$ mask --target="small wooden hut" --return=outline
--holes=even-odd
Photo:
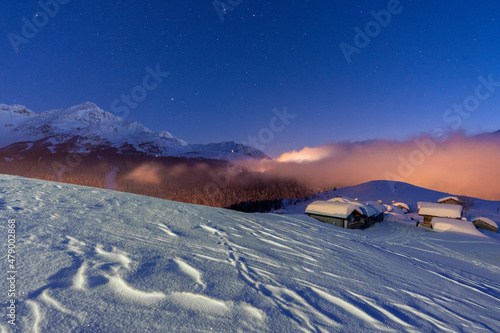
[[[455,204],[445,204],[425,202],[418,202],[418,214],[424,218],[424,226],[427,227],[432,228],[431,222],[434,217],[445,218],[458,219],[462,219],[463,207]]]
[[[446,196],[448,197],[444,197],[437,200],[437,203],[444,204],[449,204],[462,205],[463,203],[458,197],[452,196]]]
[[[472,222],[477,229],[489,230],[498,233],[498,226],[495,222],[488,218],[482,217],[476,217]]]
[[[348,199],[342,200],[337,198],[327,201],[316,201],[310,204],[306,209],[305,213],[310,216],[315,218],[323,222],[338,226],[343,228],[354,229],[366,228],[375,223],[383,221],[383,213],[380,208],[367,204],[363,204],[358,201],[351,201]],[[386,206],[382,206],[384,211]]]

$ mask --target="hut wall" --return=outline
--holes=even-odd
[[[474,221],[473,224],[477,227],[475,228],[480,229],[492,231],[498,233],[498,228],[496,228],[487,223],[486,223],[482,221],[478,220],[479,221]]]
[[[357,229],[366,228],[374,224],[383,220],[383,213],[375,217],[368,217],[357,214],[355,215],[353,214],[346,219],[338,218],[334,217],[308,213],[308,215],[322,222],[334,225],[340,227],[350,229]]]
[[[432,228],[432,226],[431,222],[433,218],[433,216],[426,215],[422,216],[424,217],[424,226],[427,227]]]
[[[322,222],[334,225],[340,227],[344,228],[344,219],[326,216],[314,214],[307,214],[310,216]]]
[[[454,204],[461,205],[462,203],[453,199],[448,199],[439,203],[444,204]]]
[[[346,221],[346,225],[345,228],[350,229],[360,229],[365,227],[364,224],[359,221]]]

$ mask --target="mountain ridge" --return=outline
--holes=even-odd
[[[270,158],[258,149],[231,141],[227,142],[204,144],[189,144],[185,141],[174,136],[168,131],[156,133],[138,122],[124,119],[100,108],[95,103],[85,102],[65,109],[53,109],[41,112],[34,112],[22,105],[12,105],[0,104],[0,127],[4,133],[0,138],[0,147],[5,148],[20,142],[30,143],[36,146],[47,146],[52,152],[57,147],[72,140],[77,147],[100,147],[104,146],[117,149],[122,153],[133,151],[151,155],[229,160],[230,161],[244,159],[262,159]]]

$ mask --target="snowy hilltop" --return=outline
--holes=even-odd
[[[500,305],[500,240],[497,234],[485,231],[482,237],[450,232],[438,233],[399,219],[387,220],[364,230],[346,230],[316,220],[299,211],[285,214],[248,214],[222,209],[181,203],[107,190],[0,175],[0,225],[7,244],[7,234],[15,234],[15,246],[10,270],[6,258],[0,278],[4,281],[9,277],[13,293],[1,299],[3,309],[11,307],[0,325],[2,332],[198,332],[203,331],[228,332],[499,332],[498,309]],[[343,194],[360,196],[354,190],[345,189]],[[479,209],[489,208],[490,203],[481,202]]]
[[[10,105],[0,104],[0,148],[19,142],[30,142],[33,149],[45,148],[54,151],[60,146],[70,144],[80,147],[84,150],[90,148],[94,149],[115,148],[122,153],[138,152],[153,155],[227,160],[250,159],[262,159],[268,157],[258,149],[233,142],[227,142],[212,144],[189,144],[166,131],[155,133],[138,122],[126,120],[101,109],[93,103],[87,102],[65,109],[58,109],[41,112],[34,112],[21,105]]]

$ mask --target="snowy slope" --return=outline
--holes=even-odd
[[[500,331],[500,242],[496,234],[485,232],[486,238],[450,233],[438,233],[406,223],[383,222],[365,230],[346,230],[319,222],[303,214],[278,215],[268,214],[247,214],[215,208],[185,204],[129,194],[10,176],[0,176],[0,229],[7,240],[7,219],[16,218],[17,256],[17,328],[19,332],[309,332],[489,332]],[[7,333],[15,331],[5,317],[0,328]],[[4,260],[0,278],[5,282],[7,268]],[[8,300],[4,293],[0,301],[5,310]]]
[[[156,155],[186,157],[194,157],[230,160],[253,158],[261,159],[267,157],[262,152],[254,148],[231,142],[203,145],[199,144],[191,145],[165,131],[156,134],[138,122],[125,120],[101,109],[93,103],[87,102],[65,109],[57,109],[38,113],[30,111],[26,107],[18,105],[11,106],[0,103],[0,148],[18,142],[33,142],[41,140],[36,146],[40,146],[46,143],[53,145],[64,143],[74,139],[78,145],[93,148],[100,146],[114,147],[123,150],[133,149],[137,151]]]

